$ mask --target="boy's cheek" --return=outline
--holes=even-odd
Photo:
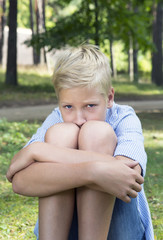
[[[62,114],[63,121],[65,122],[72,123],[73,121],[72,117],[70,116],[64,115],[66,114]]]

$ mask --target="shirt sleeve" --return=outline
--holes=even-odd
[[[36,132],[25,146],[25,147],[32,143],[37,142],[44,142],[45,135],[47,130],[52,126],[57,123],[63,122],[61,115],[57,107],[56,109],[54,109],[50,115],[46,118],[41,127],[37,129],[37,132]]]
[[[132,159],[138,161],[142,169],[142,174],[144,177],[146,170],[147,156],[144,147],[144,138],[142,133],[142,129],[140,121],[136,115],[133,111],[123,118],[121,120],[117,126],[115,130],[116,135],[118,140],[116,150],[115,148],[114,156],[118,156],[119,155],[127,157]]]

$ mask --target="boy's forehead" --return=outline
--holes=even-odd
[[[71,88],[61,89],[59,92],[59,97],[73,96],[73,95],[77,97],[79,96],[79,95],[84,97],[85,96],[91,97],[92,95],[92,97],[95,96],[99,96],[100,93],[99,88],[95,87],[75,87]]]
[[[98,88],[82,87],[77,87],[73,88],[69,88],[60,90],[59,95],[59,102],[66,103],[77,103],[84,102],[82,103],[97,102],[102,100],[102,99],[106,100],[106,98],[103,93],[102,95],[99,91]]]
[[[92,95],[98,95],[100,92],[98,87],[86,86],[82,86],[78,87],[74,87],[66,88],[62,88],[59,92],[59,96],[63,95],[67,95],[75,93],[87,95],[87,94]]]

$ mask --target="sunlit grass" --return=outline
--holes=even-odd
[[[155,239],[159,240],[163,240],[163,190],[162,192],[163,186],[163,180],[162,176],[163,170],[163,160],[162,162],[163,156],[163,124],[162,126],[163,120],[163,112],[159,113],[151,113],[147,114],[143,113],[139,114],[139,116],[142,122],[145,141],[145,146],[148,157],[147,171],[145,179],[145,185],[144,183],[146,195],[148,200],[152,218],[155,235]]]
[[[37,67],[31,68],[20,68],[18,72],[18,81],[19,85],[17,87],[7,86],[4,84],[5,78],[5,71],[0,68],[0,106],[5,105],[22,104],[20,105],[27,104],[31,104],[50,103],[56,101],[56,97],[54,91],[53,85],[51,80],[51,76],[45,68]],[[130,82],[127,75],[123,74],[124,75],[118,75],[118,78],[115,80],[113,80],[113,86],[115,89],[115,100],[138,99],[163,99],[163,87],[158,87],[155,85],[150,83],[150,80],[143,80],[139,83]],[[151,79],[148,74],[145,78]]]
[[[6,179],[5,175],[11,159],[16,152],[21,149],[28,140],[33,133],[38,128],[39,124],[37,123],[28,124],[26,121],[18,123],[19,122],[14,122],[10,123],[4,120],[0,120],[0,196],[1,194],[0,203],[0,210],[1,208],[0,215],[0,239],[8,240],[9,239],[17,240],[18,239],[35,239],[33,232],[34,225],[36,221],[38,213],[37,202],[37,198],[29,198],[13,194],[12,190],[11,185]]]
[[[12,105],[13,103],[18,105],[21,104],[21,105],[26,104],[37,104],[56,101],[56,99],[53,86],[52,84],[51,77],[44,69],[42,70],[38,68],[32,68],[34,69],[28,68],[24,69],[20,69],[18,73],[18,81],[19,85],[15,87],[16,86],[7,86],[4,84],[5,74],[4,70],[0,69],[0,105],[2,106],[3,104],[8,105]]]
[[[118,81],[116,80],[113,81],[113,87],[114,87],[117,98],[118,99],[124,98],[127,99],[140,99],[144,100],[153,99],[163,99],[163,87],[159,87],[149,81],[150,82],[139,82],[141,83],[130,82],[127,76],[124,78],[123,74],[121,77],[119,75]]]

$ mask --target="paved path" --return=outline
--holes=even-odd
[[[50,104],[50,105],[33,106],[6,108],[1,108],[0,111],[0,120],[1,118],[5,118],[9,121],[14,121],[33,120],[44,120],[49,113],[53,110],[53,108],[57,106],[57,105]],[[132,106],[135,110],[137,112],[151,112],[163,110],[163,100],[159,100],[155,101],[154,100],[150,101],[133,101],[125,102],[127,101],[122,102],[118,102],[116,103],[128,105]]]

